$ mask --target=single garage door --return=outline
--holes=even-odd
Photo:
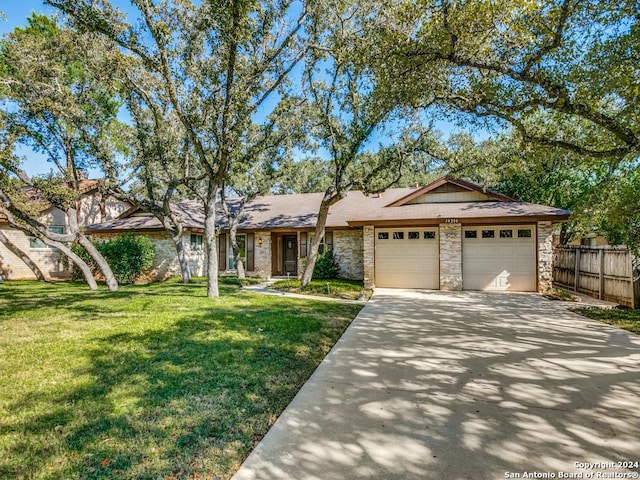
[[[491,290],[536,291],[536,258],[535,225],[525,226],[493,226],[463,227],[463,286],[465,290]]]
[[[437,228],[392,228],[388,229],[375,229],[375,283],[377,287],[439,289],[439,251],[438,232]]]

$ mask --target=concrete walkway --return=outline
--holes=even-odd
[[[368,300],[354,300],[331,297],[326,297],[314,295],[301,294],[281,291],[269,288],[270,283],[262,283],[260,284],[250,285],[243,287],[243,289],[257,293],[275,296],[285,296],[295,298],[307,299],[348,304],[359,304],[364,305]]]
[[[261,479],[405,479],[472,480],[514,478],[562,478],[558,472],[584,474],[575,478],[621,478],[596,475],[600,474],[636,474],[640,469],[607,465],[585,466],[593,462],[640,461],[640,337],[568,312],[564,302],[548,301],[535,294],[496,294],[472,292],[407,291],[379,289],[235,476],[234,480]],[[525,477],[524,473],[554,473],[555,477]]]

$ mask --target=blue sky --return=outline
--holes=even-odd
[[[24,25],[28,16],[33,12],[42,13],[52,13],[51,7],[44,6],[42,1],[38,0],[11,0],[7,1],[0,1],[0,11],[4,13],[6,20],[0,20],[0,35],[11,31],[16,27]],[[25,149],[17,152],[26,158],[23,167],[30,175],[48,173],[51,167],[46,161],[43,156]]]
[[[26,19],[30,16],[32,12],[48,14],[52,14],[57,11],[51,7],[46,6],[42,0],[0,0],[0,12],[3,12],[6,18],[5,20],[0,20],[0,35],[11,31],[15,28],[26,24]],[[24,149],[18,152],[24,159],[23,167],[26,172],[32,175],[48,173],[51,169],[51,164],[47,162],[43,155]],[[435,126],[447,135],[459,129],[454,127],[451,123],[441,120],[436,122]],[[125,11],[131,8],[130,2],[121,0],[113,0],[113,4],[120,7]],[[488,137],[485,132],[475,132],[475,137],[479,139]],[[389,143],[382,138],[373,139],[372,144],[383,143]],[[92,176],[99,175],[99,172],[90,172]]]

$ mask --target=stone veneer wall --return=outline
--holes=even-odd
[[[271,263],[272,257],[271,232],[267,231],[259,231],[255,233],[254,256],[254,271],[246,273],[263,278],[270,278],[272,273]],[[260,240],[262,240],[262,244],[260,244]]]
[[[538,292],[547,292],[552,289],[553,273],[553,226],[551,222],[538,222],[537,227],[537,257]]]
[[[363,241],[363,265],[364,287],[368,289],[375,288],[375,251],[374,228],[373,226],[364,226],[362,231]]]
[[[364,276],[363,253],[363,230],[340,230],[333,232],[333,249],[334,255],[340,267],[339,277],[354,280],[362,280]]]
[[[462,260],[462,225],[457,223],[441,223],[439,227],[440,265],[440,290],[458,291],[463,289]]]

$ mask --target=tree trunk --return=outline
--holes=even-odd
[[[64,254],[71,259],[72,262],[75,263],[82,272],[88,285],[91,290],[97,290],[98,287],[92,272],[87,264],[71,250],[71,249],[61,242],[53,241],[43,237],[44,238],[39,238],[46,244],[52,246],[60,250]]]
[[[74,208],[69,208],[66,213],[67,213],[68,222],[70,233],[75,234],[78,242],[87,252],[91,258],[95,261],[97,265],[104,277],[109,290],[114,291],[118,291],[118,283],[109,264],[92,243],[85,235],[81,233],[78,224],[77,210]]]
[[[302,276],[301,285],[304,289],[311,281],[320,246],[324,237],[324,232],[330,206],[337,201],[330,198],[327,200],[325,196],[322,201],[319,211],[314,236],[308,252],[307,253],[307,262]]]
[[[181,271],[182,279],[183,283],[187,284],[191,282],[191,274],[187,257],[183,242],[183,232],[180,226],[177,231],[172,232],[172,239],[174,243],[176,250],[179,263]]]
[[[240,214],[234,217],[229,219],[230,225],[230,241],[234,257],[235,266],[237,271],[237,275],[239,279],[245,279],[245,268],[241,256],[239,247],[237,241],[237,236],[238,220]]]
[[[108,288],[111,291],[118,291],[118,283],[110,267],[104,258],[89,239],[82,234],[78,234],[78,242],[87,252],[91,258],[95,261],[104,277]]]
[[[47,282],[49,280],[36,263],[23,251],[18,247],[0,230],[0,242],[5,245],[6,248],[23,261],[28,268],[33,272],[36,277],[38,281]]]
[[[218,273],[218,254],[216,228],[215,222],[216,218],[216,200],[217,186],[210,183],[205,204],[205,250],[207,258],[207,296],[213,298],[219,296]]]
[[[79,257],[65,244],[60,241],[54,240],[46,236],[44,232],[44,226],[35,222],[36,226],[28,222],[20,225],[13,220],[13,213],[6,209],[1,211],[8,218],[10,226],[21,230],[29,235],[33,235],[47,245],[54,247],[58,249],[75,263],[82,272],[90,289],[97,290],[97,284],[88,265]],[[70,242],[73,236],[68,235],[56,235],[59,237],[68,237]]]

